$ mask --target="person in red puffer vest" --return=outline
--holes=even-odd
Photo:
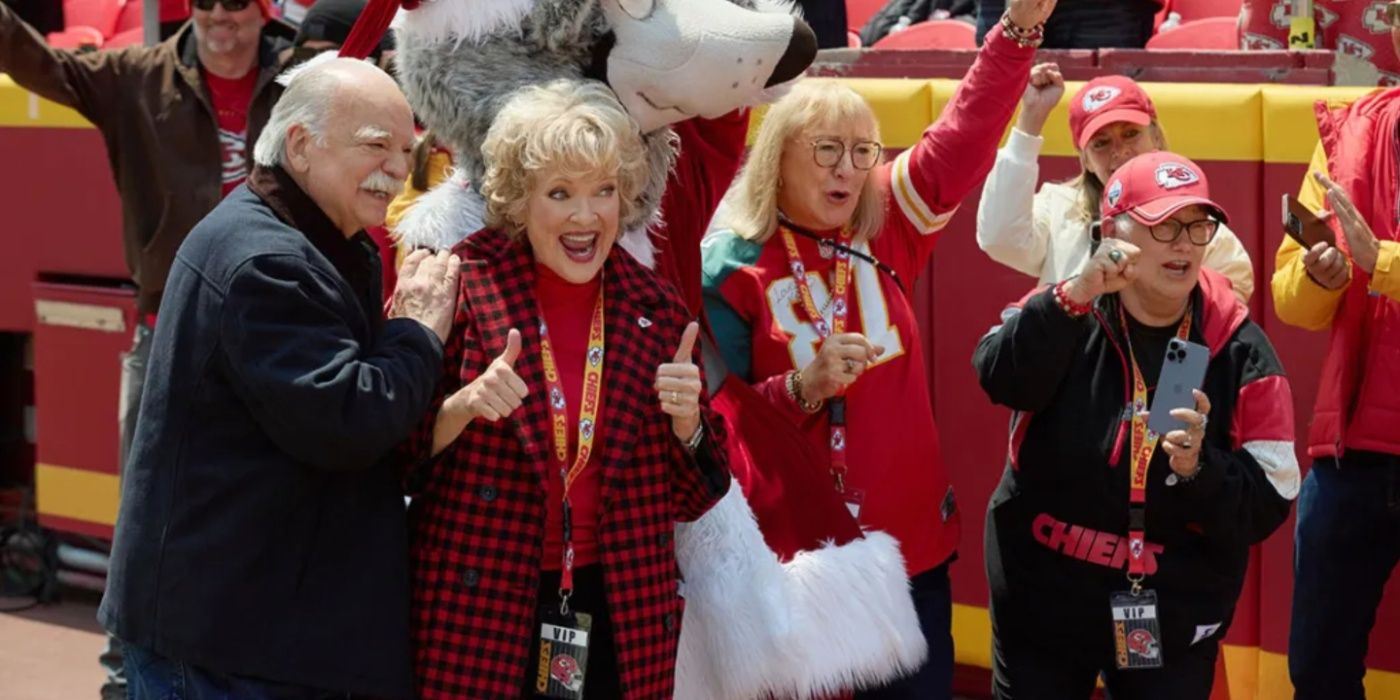
[[[1300,494],[1295,541],[1295,583],[1289,655],[1290,673],[1298,699],[1323,698],[1343,700],[1366,697],[1363,685],[1368,638],[1385,584],[1400,557],[1400,340],[1400,204],[1400,137],[1400,89],[1389,89],[1338,108],[1319,102],[1317,112],[1320,140],[1298,201],[1323,215],[1333,230],[1335,246],[1323,241],[1307,249],[1287,237],[1279,249],[1272,283],[1276,312],[1284,322],[1310,330],[1330,330],[1331,336],[1307,441],[1309,454],[1315,461]],[[1390,28],[1393,46],[1400,47],[1400,29]]]

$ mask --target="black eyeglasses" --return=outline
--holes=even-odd
[[[243,10],[251,4],[252,0],[192,0],[192,6],[196,9],[203,11],[212,11],[216,4],[221,4],[226,11],[231,12],[238,12]]]
[[[827,138],[819,138],[811,141],[814,159],[819,166],[829,168],[837,166],[843,158],[847,149],[846,144],[840,140]],[[882,147],[879,143],[871,141],[858,141],[850,146],[852,165],[858,170],[870,170],[879,162],[882,151]]]
[[[1218,230],[1219,224],[1217,220],[1208,218],[1184,223],[1173,218],[1148,227],[1154,240],[1170,244],[1178,240],[1183,231],[1187,232],[1188,239],[1193,245],[1200,246],[1208,245],[1213,239]]]

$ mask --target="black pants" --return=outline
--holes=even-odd
[[[1093,693],[1097,679],[1102,675],[1110,698],[1114,700],[1208,700],[1213,683],[1219,645],[1209,640],[1185,649],[1167,649],[1164,653],[1168,665],[1163,669],[1120,671],[1110,665],[1105,669],[1085,663],[1082,651],[1057,647],[1054,630],[1046,630],[1044,638],[1036,643],[1021,643],[994,636],[993,689],[996,700],[1087,700]]]
[[[1060,0],[1051,17],[1047,20],[1042,48],[1066,49],[1071,48],[1095,49],[1100,48],[1142,48],[1151,36],[1157,7],[1153,0]],[[978,42],[998,22],[1006,8],[1006,0],[981,0],[978,5]]]
[[[951,697],[954,662],[954,651],[951,633],[951,589],[949,575],[949,562],[917,575],[911,580],[912,594],[921,629],[927,641],[929,650],[928,659],[914,674],[878,689],[862,691],[855,694],[856,700],[944,700]]]
[[[602,565],[591,565],[574,570],[574,589],[569,606],[575,611],[592,615],[592,627],[589,634],[589,645],[583,697],[587,700],[614,700],[621,697],[620,682],[614,636],[607,607]],[[532,626],[533,639],[522,697],[528,700],[536,699],[535,684],[538,668],[540,626],[538,622]],[[542,573],[537,599],[543,605],[558,606],[560,573],[556,571]]]

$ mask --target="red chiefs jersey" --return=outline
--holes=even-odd
[[[847,489],[864,495],[859,517],[862,526],[885,531],[899,540],[911,575],[944,563],[956,549],[960,528],[958,512],[944,467],[932,412],[922,344],[909,296],[918,275],[926,267],[938,234],[962,200],[990,171],[997,143],[1026,84],[1033,53],[994,31],[939,121],[927,130],[918,143],[872,173],[887,189],[887,221],[874,241],[858,241],[855,246],[891,268],[900,281],[863,260],[853,259],[847,332],[861,332],[885,351],[847,392]],[[760,245],[723,230],[708,237],[703,246],[703,272],[706,312],[730,368],[795,418],[822,454],[828,454],[829,424],[826,412],[804,415],[785,394],[785,372],[806,366],[814,359],[821,341],[802,306],[780,235]],[[796,240],[815,303],[831,319],[829,304],[834,258],[823,257],[816,242],[799,236]]]

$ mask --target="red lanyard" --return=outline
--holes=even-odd
[[[781,230],[792,274],[803,309],[818,335],[824,340],[834,334],[844,333],[849,309],[848,295],[850,287],[851,261],[849,252],[840,248],[835,251],[836,264],[830,302],[832,318],[829,324],[815,303],[794,235],[784,226]],[[847,464],[846,404],[843,396],[837,395],[828,400],[831,472],[837,490],[844,493]],[[840,242],[848,249],[853,237],[848,228],[840,232]]]
[[[1133,376],[1132,432],[1128,538],[1129,542],[1128,579],[1132,583],[1134,595],[1139,592],[1141,581],[1146,577],[1145,546],[1145,516],[1148,468],[1161,436],[1147,427],[1147,421],[1144,416],[1148,408],[1147,388],[1133,351],[1131,337],[1127,343]],[[1183,340],[1187,339],[1191,325],[1192,310],[1189,305],[1175,336]],[[1129,335],[1126,316],[1120,302],[1119,311],[1125,336]]]
[[[573,586],[572,572],[575,553],[572,542],[572,515],[569,494],[571,487],[588,465],[596,436],[596,423],[601,393],[604,350],[604,295],[600,287],[590,326],[578,427],[578,449],[573,465],[568,463],[568,416],[566,400],[560,381],[558,368],[542,311],[540,317],[541,353],[549,399],[553,453],[563,485],[563,556],[560,588],[561,612],[567,615],[569,597]]]

